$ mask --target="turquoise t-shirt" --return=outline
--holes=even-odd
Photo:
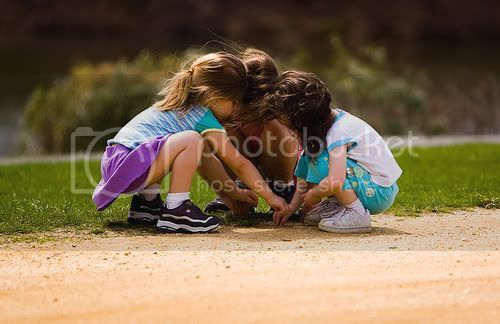
[[[121,144],[131,149],[135,148],[141,144],[155,137],[190,130],[194,130],[201,134],[211,131],[218,131],[225,132],[223,127],[213,114],[209,108],[200,106],[194,106],[186,112],[180,112],[175,110],[161,111],[154,107],[150,107],[137,115],[122,128],[120,130],[113,139],[107,141],[108,145],[115,144]]]

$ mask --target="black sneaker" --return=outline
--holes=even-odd
[[[277,189],[274,185],[274,182],[271,186],[273,193],[282,198],[289,204],[292,200],[296,190],[296,185],[294,184],[291,186],[285,188],[281,188]]]
[[[163,204],[160,194],[158,194],[154,200],[150,201],[145,199],[140,195],[137,194],[133,195],[129,212],[127,222],[131,224],[156,224],[156,223],[160,217]]]
[[[221,198],[217,197],[215,199],[208,203],[204,210],[205,213],[217,213],[219,212],[226,213],[230,211],[230,208],[224,204],[224,203]]]
[[[189,200],[185,200],[179,207],[173,209],[169,209],[164,206],[159,221],[158,219],[157,227],[159,231],[171,233],[207,233],[216,229],[220,223],[218,217],[205,215],[200,209]]]
[[[204,210],[205,213],[208,213],[213,214],[218,213],[231,214],[232,212],[230,208],[226,205],[225,204],[220,197],[216,197],[215,199],[208,203]],[[252,206],[248,208],[248,214],[251,214],[256,213],[256,207]]]
[[[282,198],[286,201],[288,205],[292,200],[296,190],[296,186],[295,184],[291,186],[284,188],[277,189],[274,185],[274,182],[271,186],[273,193]],[[290,221],[299,221],[300,219],[300,214],[297,210],[295,213],[291,215],[288,219]],[[272,218],[273,213],[274,215],[274,210],[272,208],[269,210],[269,214]]]
[[[226,205],[220,197],[216,197],[215,199],[208,203],[204,210],[204,212],[213,214],[214,213],[218,213],[231,214],[232,212],[230,208]],[[235,182],[238,187],[242,189],[250,189],[240,180],[236,180]],[[252,214],[256,213],[256,207],[253,206],[248,208],[248,214]]]

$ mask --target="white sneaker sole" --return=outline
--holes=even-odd
[[[159,220],[157,224],[157,228],[164,231],[171,232],[177,232],[200,233],[207,233],[212,231],[216,229],[220,224],[216,224],[208,226],[200,227],[193,227],[188,225],[182,224],[178,224],[168,221],[163,220]]]
[[[127,221],[130,223],[141,223],[139,222],[146,223],[153,223],[158,221],[159,217],[159,216],[154,215],[147,213],[141,212],[129,211]]]
[[[351,233],[368,233],[372,230],[371,226],[367,227],[363,227],[343,228],[339,228],[327,226],[322,224],[318,224],[318,228],[321,230],[328,232],[335,233],[342,233],[346,234]]]

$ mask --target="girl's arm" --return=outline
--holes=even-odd
[[[212,149],[212,152],[230,168],[236,175],[240,179],[252,190],[265,200],[267,204],[275,210],[275,217],[283,217],[287,212],[288,207],[285,201],[273,193],[254,165],[239,153],[230,141],[229,137],[225,133],[219,132],[208,132],[203,135]]]
[[[321,181],[315,188],[308,191],[304,196],[304,203],[311,206],[320,202],[323,197],[330,196],[342,191],[342,188],[346,178],[347,149],[347,144],[333,149],[329,153],[329,171],[328,176]]]
[[[275,225],[281,225],[279,226],[285,225],[289,217],[292,215],[302,206],[303,202],[303,195],[307,190],[308,185],[306,181],[301,178],[297,178],[296,190],[288,208],[288,213],[282,218],[281,219],[277,218],[275,220]]]
[[[210,184],[212,189],[219,195],[254,206],[257,205],[258,199],[257,195],[252,191],[240,188],[236,184],[229,176],[226,172],[221,162],[210,151],[209,145],[205,144],[204,150],[199,171],[200,175]],[[232,209],[235,214],[240,214],[246,206],[242,206],[242,208],[236,208],[237,210]],[[232,206],[236,207],[240,206]]]

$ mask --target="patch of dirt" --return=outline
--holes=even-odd
[[[107,232],[101,235],[87,235],[59,232],[45,243],[13,242],[4,236],[0,245],[0,322],[23,321],[188,321],[192,322],[335,321],[348,322],[371,321],[437,321],[444,322],[469,321],[496,322],[500,308],[500,259],[499,246],[500,210],[477,209],[449,214],[433,214],[412,218],[400,218],[384,215],[374,217],[372,234],[352,235],[339,235],[321,232],[313,227],[296,224],[282,228],[263,225],[249,228],[224,226],[219,233],[207,235],[153,235],[146,231],[142,237],[125,232]]]

